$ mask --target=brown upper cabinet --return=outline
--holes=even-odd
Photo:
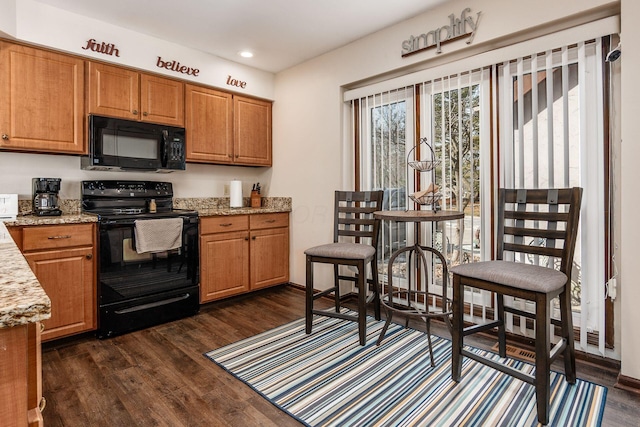
[[[187,161],[191,162],[228,164],[254,166],[272,166],[271,113],[273,103],[219,91],[200,86],[187,84],[185,88],[185,104],[187,144]]]
[[[207,163],[233,163],[233,98],[232,94],[194,85],[186,84],[185,89],[185,112],[186,120],[185,127],[187,135],[187,151],[186,156],[188,161]]]
[[[88,69],[88,79],[87,102],[89,113],[133,120],[157,123],[181,127],[184,126],[184,83],[175,80],[138,72],[130,69],[93,62],[89,62]]]
[[[0,131],[0,147],[13,150],[73,154],[81,154],[86,152],[84,132],[84,61],[74,57],[11,43],[0,42]]]

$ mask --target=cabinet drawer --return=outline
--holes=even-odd
[[[200,234],[207,234],[225,232],[247,230],[249,225],[248,215],[234,215],[232,216],[221,216],[201,218],[200,229]]]
[[[281,227],[285,227],[289,225],[289,220],[288,213],[274,213],[270,214],[259,214],[251,215],[250,220],[250,226],[251,230],[260,229]]]
[[[72,225],[61,225],[47,226],[25,227],[23,230],[23,251],[27,251],[79,246],[93,246],[93,239],[92,224],[74,224]]]

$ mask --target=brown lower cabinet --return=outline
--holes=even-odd
[[[0,349],[11,349],[11,351],[0,351],[0,370],[2,377],[0,384],[0,425],[7,427],[34,427],[43,425],[42,411],[45,405],[42,395],[40,322],[6,328],[0,328]]]
[[[201,294],[200,299],[202,303],[235,295],[266,287],[289,282],[289,213],[281,213],[202,217],[200,230],[201,236],[200,244]]]
[[[74,224],[72,225],[56,225],[21,227],[10,231],[32,270],[51,301],[51,318],[43,321],[44,330],[41,338],[44,341],[92,330],[96,328],[95,240],[95,224]]]

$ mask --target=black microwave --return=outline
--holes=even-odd
[[[185,132],[184,128],[100,116],[89,115],[89,155],[81,157],[81,169],[92,170],[145,171],[168,172],[185,169]]]

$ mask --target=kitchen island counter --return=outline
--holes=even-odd
[[[0,266],[0,328],[6,328],[41,321],[51,317],[51,301],[41,286],[24,257],[16,245],[4,224],[0,221],[0,258],[2,262]]]

